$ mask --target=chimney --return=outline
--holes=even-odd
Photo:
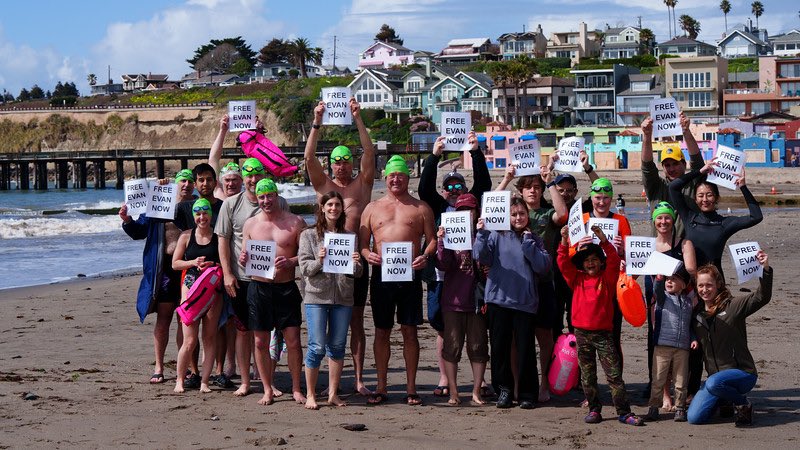
[[[540,23],[539,25],[538,23],[536,31],[540,34],[543,35],[543,30]]]

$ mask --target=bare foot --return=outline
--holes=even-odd
[[[234,396],[241,397],[247,396],[251,391],[249,385],[242,384],[234,393]]]
[[[299,404],[303,404],[307,402],[307,400],[305,396],[300,392],[296,391],[292,393],[294,401]]]
[[[454,398],[452,395],[448,401],[448,403],[449,405],[454,406],[460,405],[461,402],[458,396],[456,395]]]
[[[329,396],[328,401],[329,404],[338,407],[342,407],[347,406],[347,403],[339,398],[338,395],[332,395],[334,396]]]
[[[211,393],[212,391],[209,387],[207,383],[201,383],[200,390],[201,393]]]
[[[272,385],[271,387],[273,392],[273,396],[276,398],[280,397],[284,395],[283,391],[279,390],[276,386]]]
[[[550,401],[550,397],[549,388],[544,387],[540,387],[538,397],[538,402],[540,403],[544,403]]]
[[[366,397],[368,397],[374,394],[374,392],[370,390],[362,383],[358,383],[356,386],[356,392],[360,395]]]
[[[588,407],[589,405],[589,403],[587,399],[584,399],[582,403],[581,402],[581,407],[584,408]]]
[[[319,409],[319,405],[317,403],[315,398],[310,396],[306,399],[304,407],[307,409],[312,410],[317,410]]]
[[[270,405],[274,403],[274,400],[273,396],[271,392],[265,392],[261,399],[258,402],[259,405]]]
[[[486,403],[483,399],[480,393],[473,393],[472,396],[471,403],[476,406],[485,405]]]
[[[174,392],[180,394],[185,392],[184,388],[182,383],[178,382],[180,383],[177,383],[174,389]]]

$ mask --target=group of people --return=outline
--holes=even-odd
[[[725,283],[720,260],[727,240],[738,231],[758,224],[763,217],[741,171],[736,183],[749,207],[749,216],[725,217],[716,212],[721,193],[703,177],[715,168],[716,160],[705,162],[689,130],[689,121],[681,114],[683,137],[691,160],[689,168],[680,149],[661,152],[662,177],[653,159],[651,120],[644,120],[641,158],[644,189],[653,207],[651,230],[658,250],[684,263],[672,276],[647,276],[644,283],[648,317],[649,410],[646,415],[633,414],[623,378],[622,315],[616,296],[617,281],[624,266],[624,244],[632,229],[625,215],[612,212],[613,182],[597,175],[583,151],[580,158],[591,182],[583,218],[617,219],[619,232],[610,239],[596,226],[580,242],[570,242],[566,221],[580,191],[575,176],[553,171],[554,156],[536,175],[516,177],[513,164],[495,189],[504,190],[517,178],[510,206],[510,231],[488,230],[481,215],[481,197],[493,188],[485,157],[474,132],[468,138],[473,169],[472,190],[457,170],[448,171],[437,184],[445,146],[443,137],[436,141],[420,175],[418,199],[409,193],[410,170],[401,155],[390,156],[384,167],[385,195],[372,201],[376,156],[356,100],[349,101],[363,150],[358,175],[354,175],[355,157],[349,148],[339,145],[330,153],[330,178],[316,155],[325,103],[317,104],[304,156],[305,171],[317,195],[316,221],[310,225],[291,211],[257,158],[218,167],[228,119],[223,119],[208,162],[176,174],[181,199],[174,222],[128,216],[125,205],[120,210],[124,230],[134,239],[146,239],[142,278],[137,305],[141,320],[152,311],[157,313],[154,337],[156,364],[150,383],[164,382],[164,357],[172,314],[202,270],[221,265],[225,287],[201,320],[179,327],[176,393],[192,387],[209,393],[209,382],[230,389],[237,365],[242,380],[235,394],[241,396],[251,393],[251,356],[263,386],[262,405],[283,394],[272,385],[276,357],[285,343],[294,401],[318,410],[317,383],[322,360],[328,356],[328,404],[345,406],[338,394],[349,333],[356,391],[372,406],[387,402],[391,331],[399,324],[406,377],[405,402],[411,406],[423,403],[416,384],[420,347],[417,328],[423,324],[423,280],[427,286],[427,319],[438,335],[439,382],[433,393],[458,406],[458,367],[465,343],[473,379],[470,403],[482,406],[494,392],[497,407],[530,409],[551,399],[547,375],[556,338],[567,332],[575,335],[587,423],[602,422],[597,376],[597,359],[605,372],[618,421],[634,426],[661,418],[659,407],[675,411],[674,420],[706,423],[718,408],[722,416],[735,414],[737,426],[752,422],[752,406],[745,396],[756,384],[757,372],[747,345],[745,318],[771,300],[772,271],[766,252],[756,255],[764,270],[758,290],[745,297],[733,297]],[[324,272],[325,233],[353,234],[352,275]],[[383,246],[410,241],[412,281],[382,281]],[[441,215],[452,211],[467,211],[473,226],[471,250],[448,250]],[[272,279],[245,275],[248,241],[274,241],[277,248]],[[370,391],[363,379],[366,344],[363,314],[368,303],[372,310],[377,387]],[[308,337],[304,360],[300,328],[305,316]],[[198,336],[203,342],[203,370],[198,370]],[[484,380],[487,363],[490,367],[490,384]],[[304,364],[306,391],[300,389]],[[701,387],[703,364],[708,375]]]

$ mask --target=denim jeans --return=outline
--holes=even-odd
[[[352,313],[352,306],[317,304],[305,304],[305,309],[308,333],[308,347],[305,359],[305,366],[315,369],[319,367],[325,355],[332,359],[344,360],[348,331]]]
[[[726,369],[709,376],[692,401],[687,412],[688,423],[701,424],[709,421],[719,399],[731,401],[735,405],[743,405],[747,403],[745,394],[751,391],[756,384],[757,376],[738,369]]]

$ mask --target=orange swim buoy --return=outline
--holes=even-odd
[[[646,308],[641,288],[635,280],[624,272],[621,272],[617,284],[617,300],[624,319],[630,324],[635,327],[640,327],[646,322],[647,314]]]

